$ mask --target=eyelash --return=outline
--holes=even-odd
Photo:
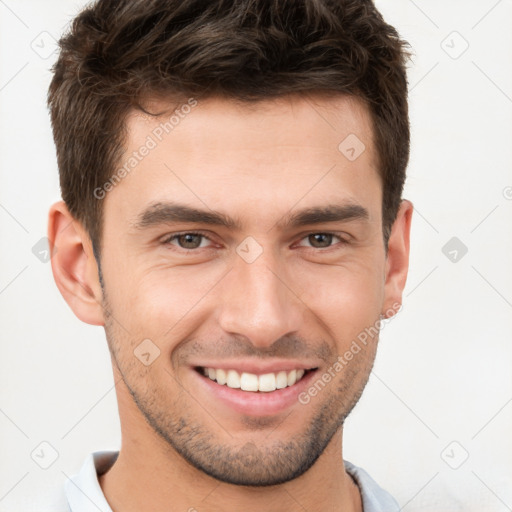
[[[212,242],[211,238],[204,232],[200,231],[184,231],[186,232],[174,233],[166,237],[162,242],[165,245],[172,245],[171,242],[179,237],[187,234],[201,236]],[[319,231],[317,232],[312,232],[305,235],[300,239],[301,241],[308,237],[312,235],[318,235],[318,234],[334,236],[340,240],[339,245],[347,245],[351,242],[341,237],[338,233],[330,232]],[[178,251],[189,252],[196,252],[202,249],[209,249],[212,247],[207,247],[203,248],[199,247],[194,249],[188,249],[175,246]],[[338,244],[335,244],[325,248],[306,247],[306,249],[317,250],[323,252],[327,252]]]

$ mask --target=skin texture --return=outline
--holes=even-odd
[[[399,304],[407,276],[412,203],[403,200],[392,230],[386,255],[382,234],[382,191],[368,110],[355,98],[290,96],[249,106],[218,98],[201,101],[104,197],[104,220],[101,256],[102,288],[89,237],[60,201],[50,208],[49,239],[57,247],[51,263],[57,285],[78,318],[87,323],[104,326],[111,353],[122,428],[122,447],[116,464],[99,482],[114,511],[149,510],[240,510],[293,511],[362,510],[359,492],[342,465],[342,422],[359,399],[373,364],[379,336],[372,337],[345,367],[306,405],[297,401],[275,414],[242,414],[219,399],[194,368],[197,364],[230,369],[239,364],[286,364],[317,368],[314,381],[322,377],[358,336]],[[190,207],[217,211],[238,221],[240,229],[189,222],[162,222],[138,228],[141,213],[151,205],[175,200]],[[365,208],[367,217],[293,227],[280,227],[281,222],[299,209],[347,203]],[[134,111],[127,119],[126,158],[141,147],[163,119]],[[337,147],[350,134],[355,134],[367,148],[352,162]],[[146,366],[133,353],[147,339],[160,355]],[[249,251],[263,251],[250,264],[237,251],[249,237],[255,240]],[[170,235],[199,230],[206,236],[184,240]],[[151,106],[159,111],[176,106],[160,101]],[[333,233],[333,238],[313,237],[315,233]]]

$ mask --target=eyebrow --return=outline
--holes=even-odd
[[[135,229],[140,230],[162,224],[177,223],[194,223],[225,227],[232,230],[242,231],[242,223],[239,218],[233,218],[223,213],[209,209],[199,209],[182,204],[169,202],[158,202],[152,204],[139,214],[134,224]],[[350,203],[346,204],[329,204],[321,206],[307,208],[286,215],[275,224],[282,230],[298,228],[302,226],[332,222],[360,220],[368,221],[370,217],[367,209],[358,204]]]

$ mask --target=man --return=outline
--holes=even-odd
[[[366,472],[342,458],[343,423],[362,393],[374,361],[381,322],[398,312],[407,275],[412,204],[401,197],[409,151],[405,45],[368,0],[304,0],[299,2],[251,0],[232,2],[101,0],[79,13],[62,44],[48,95],[64,199],[49,210],[49,236],[53,250],[52,267],[57,286],[77,317],[86,323],[104,326],[113,364],[122,433],[121,451],[93,453],[65,488],[70,510],[138,511],[391,511],[399,506]]]

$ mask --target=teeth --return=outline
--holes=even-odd
[[[216,376],[215,374],[212,380],[214,380],[216,379],[218,383],[222,385],[226,384],[227,380],[227,376],[225,371],[221,369],[217,369],[216,372]]]
[[[238,373],[234,370],[228,370],[227,374],[226,385],[231,388],[235,388],[236,389],[241,387],[240,384],[240,377]],[[214,379],[216,378],[212,379],[210,380],[216,380]]]
[[[273,372],[268,374],[260,375],[259,378],[259,391],[264,392],[270,392],[276,390],[276,376]]]
[[[259,387],[259,379],[257,375],[253,374],[246,373],[242,373],[240,380],[240,386],[242,390],[247,391],[258,391]]]
[[[282,389],[293,385],[303,377],[305,373],[305,369],[292,370],[288,372],[282,371],[260,375],[253,374],[245,372],[240,375],[236,370],[229,370],[209,368],[201,368],[201,371],[205,376],[221,385],[226,385],[231,388],[254,392],[271,392],[277,389]]]
[[[287,380],[288,380],[286,371],[281,371],[277,373],[276,378],[276,387],[277,389],[281,389],[286,388],[288,384]]]

